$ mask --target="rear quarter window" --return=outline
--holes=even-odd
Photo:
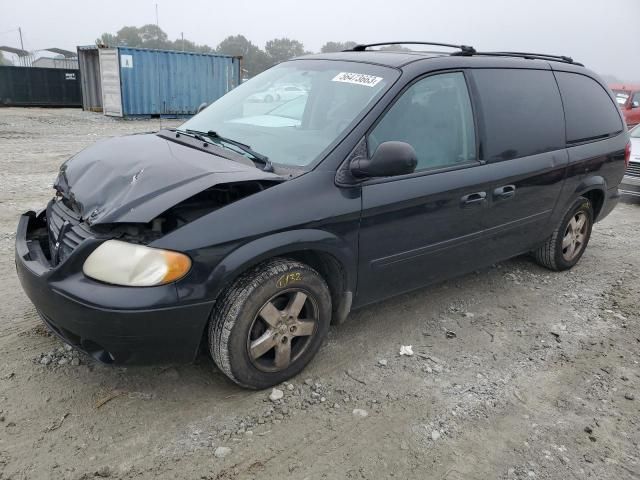
[[[567,143],[578,143],[605,137],[622,131],[623,125],[618,109],[605,89],[593,79],[584,75],[566,72],[556,72],[556,76],[562,97],[566,116]]]
[[[484,134],[483,145],[483,159],[490,161],[497,161],[523,157],[564,148],[565,144],[564,131],[564,119],[561,100],[553,74],[549,71],[521,69],[479,69],[472,72],[479,94]]]

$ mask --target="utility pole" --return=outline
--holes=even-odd
[[[25,55],[20,55],[19,58],[20,63],[24,66],[30,66],[30,59]],[[18,29],[20,41],[21,49],[24,52],[23,38],[22,37],[21,27],[18,28]]]

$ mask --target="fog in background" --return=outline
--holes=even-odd
[[[451,1],[407,0],[370,0],[366,1],[326,0],[311,2],[288,0],[236,0],[227,2],[199,0],[110,0],[105,2],[69,0],[48,1],[20,0],[0,0],[0,45],[19,47],[17,28],[22,27],[25,50],[34,50],[53,47],[75,50],[76,45],[92,44],[103,32],[115,32],[125,25],[139,26],[156,22],[154,5],[158,5],[160,27],[173,39],[180,38],[181,32],[190,40],[214,47],[229,35],[242,34],[262,48],[269,39],[286,37],[303,42],[306,50],[318,51],[326,41],[347,41],[370,42],[396,40],[425,40],[469,44],[481,50],[527,51],[568,55],[599,73],[611,75],[627,81],[640,81],[639,28],[640,0],[610,0],[606,1],[580,0],[467,0]]]

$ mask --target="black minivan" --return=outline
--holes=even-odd
[[[570,269],[583,255],[594,224],[614,208],[629,155],[629,135],[611,92],[597,76],[568,57],[508,52],[478,52],[469,46],[435,45],[453,49],[451,53],[376,50],[377,45],[360,45],[348,52],[307,56],[284,62],[245,82],[176,129],[103,140],[73,156],[60,169],[53,198],[42,212],[26,212],[20,219],[16,241],[16,267],[24,289],[51,330],[68,343],[105,363],[191,361],[204,346],[220,369],[238,385],[260,389],[280,383],[301,371],[317,352],[332,322],[342,322],[353,309],[528,252],[541,264],[553,270]]]

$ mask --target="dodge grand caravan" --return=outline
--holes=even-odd
[[[568,57],[510,52],[478,52],[471,47],[435,44],[452,53],[387,52],[365,44],[346,52],[306,56],[282,63],[239,86],[176,129],[102,140],[64,162],[54,185],[56,195],[41,212],[25,212],[18,224],[15,252],[17,269],[23,288],[50,329],[68,343],[105,363],[191,361],[203,347],[227,376],[244,387],[266,388],[299,373],[318,351],[331,322],[342,322],[351,310],[524,253],[551,270],[569,270],[584,254],[594,223],[614,209],[629,153],[629,135],[613,96],[598,77]],[[254,102],[256,95],[282,85],[298,86],[299,95],[270,102]]]

